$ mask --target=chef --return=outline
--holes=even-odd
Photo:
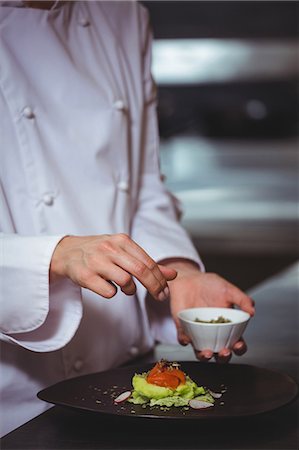
[[[183,308],[197,306],[239,306],[253,315],[253,302],[236,287],[215,274],[205,273],[202,263],[186,232],[179,224],[179,204],[167,191],[161,180],[159,165],[155,86],[150,73],[151,34],[146,9],[135,2],[13,2],[2,2],[0,10],[0,117],[1,136],[0,183],[0,244],[1,418],[1,435],[5,434],[49,407],[35,396],[39,390],[60,380],[90,372],[106,370],[124,363],[150,350],[156,341],[188,343],[189,339],[178,326],[177,313]],[[214,356],[208,349],[196,356],[206,361]],[[217,357],[221,360],[229,360],[231,352],[225,348]],[[245,343],[241,340],[234,349],[239,353],[245,352]]]

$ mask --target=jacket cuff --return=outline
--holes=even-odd
[[[57,244],[65,236],[42,236],[32,237],[1,234],[0,239],[1,250],[0,259],[1,309],[0,329],[2,340],[15,343],[34,351],[50,351],[64,346],[72,337],[79,325],[82,315],[81,289],[67,279],[60,280],[49,286],[49,269],[52,256]]]

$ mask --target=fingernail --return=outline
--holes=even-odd
[[[213,355],[213,352],[208,350],[205,350],[197,352],[198,358],[202,361],[207,361],[211,359]]]
[[[235,349],[237,349],[238,350],[242,348],[243,346],[244,348],[244,343],[242,342],[238,342],[234,345]]]
[[[164,290],[159,293],[158,296],[157,295],[158,300],[163,301],[169,298],[170,292],[169,288],[167,287],[165,288],[164,289]]]
[[[166,300],[167,296],[166,298],[164,291],[161,291],[158,295],[157,297],[159,301],[163,301]]]
[[[221,357],[225,357],[225,358],[229,356],[230,356],[231,352],[229,351],[224,351],[222,352],[221,353]]]
[[[166,287],[163,292],[164,292],[165,297],[168,298],[169,298],[170,294],[170,291],[168,287]]]

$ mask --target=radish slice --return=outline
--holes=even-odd
[[[114,399],[114,403],[118,404],[123,402],[127,400],[131,395],[131,391],[126,391],[124,392]]]
[[[201,409],[208,408],[214,406],[213,403],[211,403],[194,399],[193,399],[189,401],[189,403],[190,407],[194,409]]]
[[[217,399],[221,397],[222,395],[222,393],[217,393],[210,390],[209,391],[209,392],[213,398]]]

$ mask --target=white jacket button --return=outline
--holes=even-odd
[[[117,185],[117,187],[120,191],[127,192],[129,191],[129,186],[128,182],[124,181],[119,181]]]
[[[139,350],[136,346],[132,346],[129,350],[130,355],[133,356],[137,356],[139,354]]]
[[[126,105],[124,101],[120,99],[116,100],[113,104],[113,106],[116,110],[121,111],[125,111],[126,109]]]
[[[76,371],[80,371],[83,365],[83,364],[82,360],[78,359],[79,360],[76,360],[74,364],[74,368]]]
[[[53,195],[49,194],[44,194],[42,199],[44,204],[48,206],[49,206],[53,205],[54,201],[54,199]]]
[[[33,119],[35,116],[35,115],[31,107],[30,106],[26,106],[26,108],[25,106],[22,112],[23,116],[29,119]]]
[[[86,18],[80,18],[78,22],[80,26],[85,27],[89,26],[90,25],[90,21]]]

